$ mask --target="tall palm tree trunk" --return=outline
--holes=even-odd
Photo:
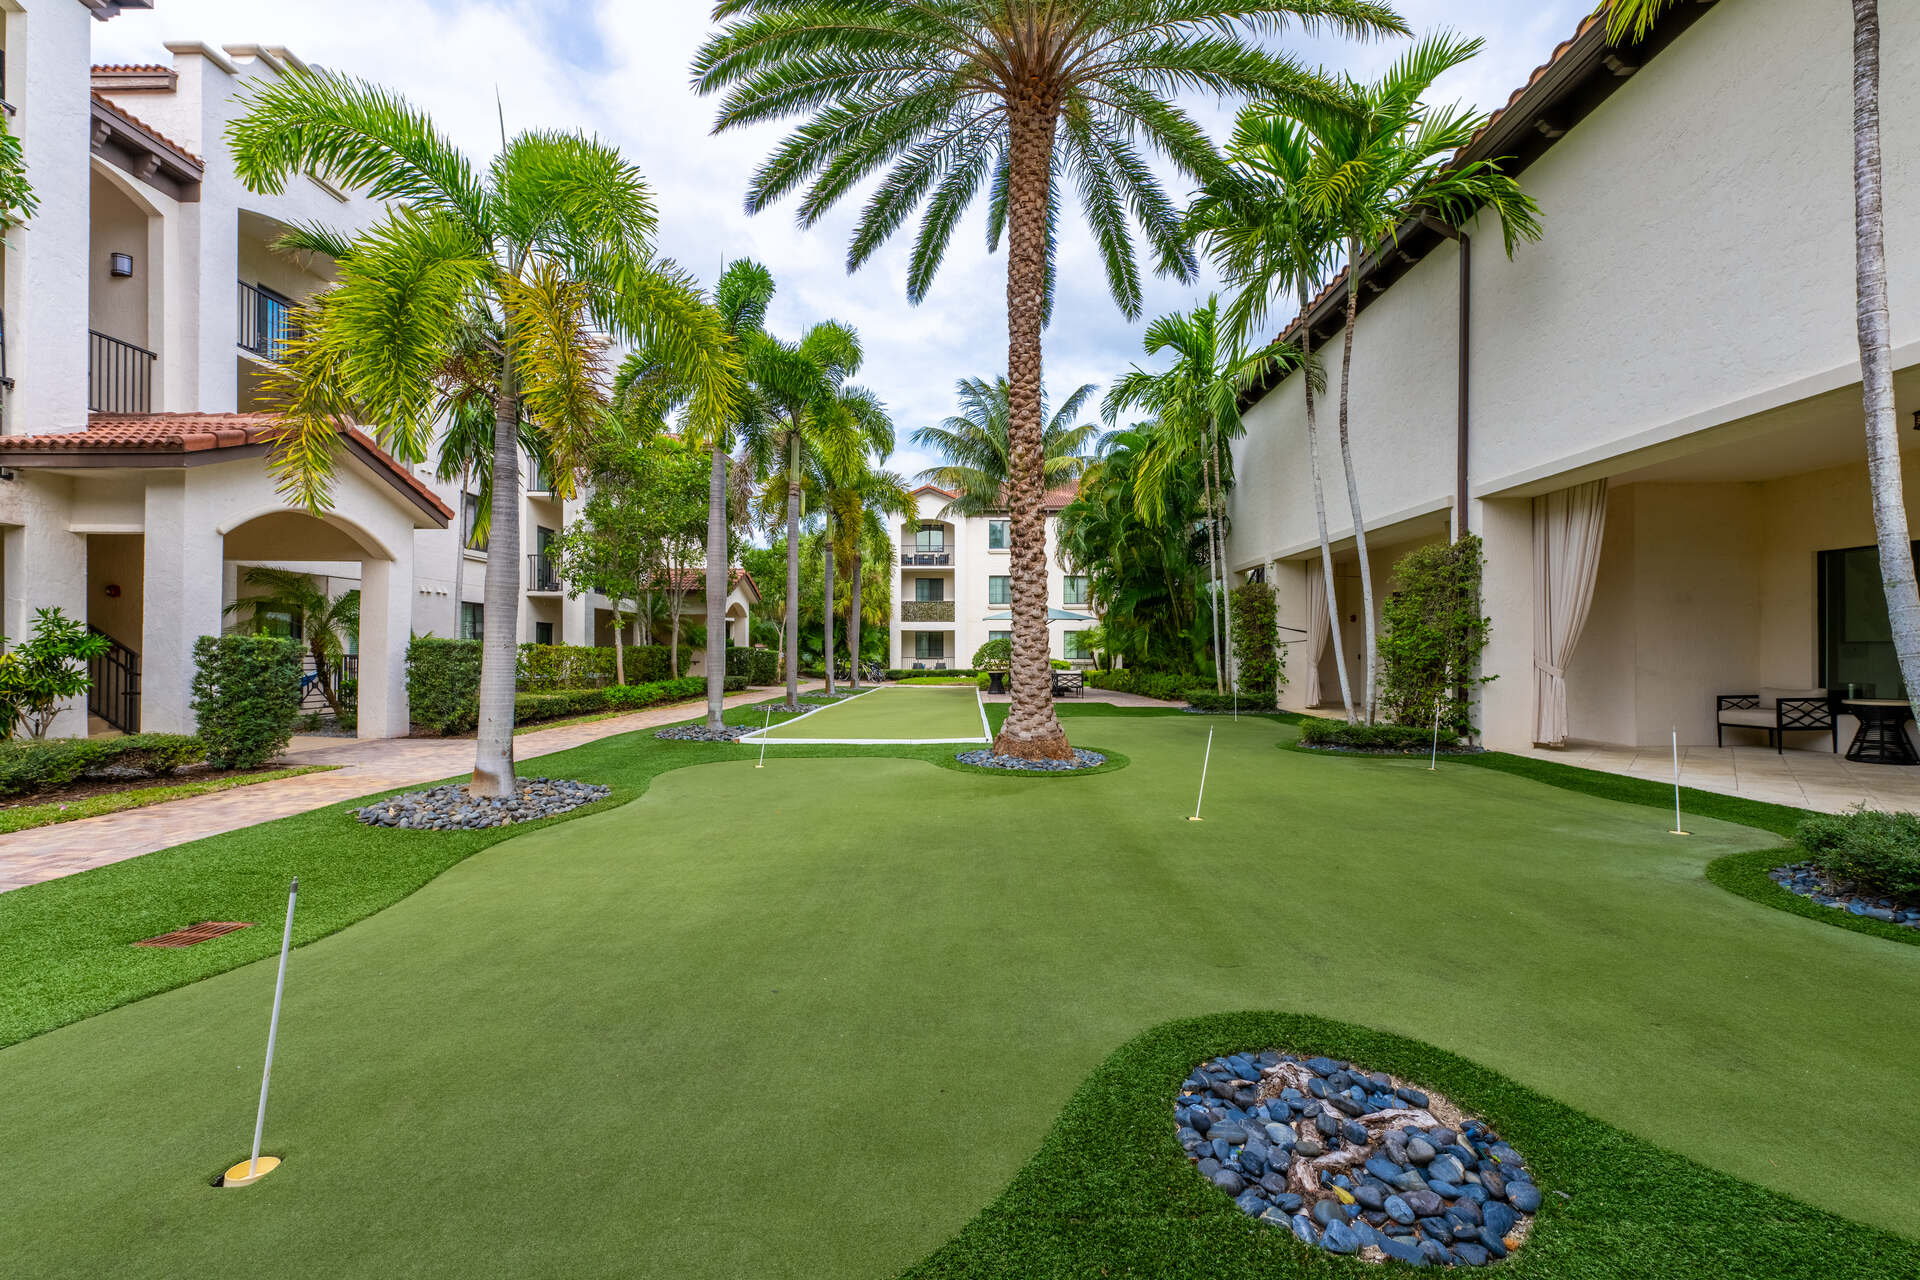
[[[1331,550],[1317,436],[1316,404],[1312,385],[1311,348],[1312,333],[1309,325],[1303,333],[1302,344],[1303,349],[1306,433],[1330,632],[1330,644],[1334,652],[1343,706],[1350,724],[1356,719],[1352,692],[1343,648],[1336,578]],[[1312,301],[1304,281],[1300,289],[1302,314],[1308,310]]]
[[[1905,503],[1893,385],[1888,291],[1885,256],[1879,90],[1880,36],[1877,0],[1853,0],[1854,34],[1853,102],[1854,106],[1857,325],[1862,367],[1870,483],[1883,586],[1895,649],[1908,696],[1920,695],[1920,593],[1917,589]]]
[[[853,550],[850,580],[850,608],[848,622],[848,642],[850,654],[850,687],[855,690],[860,689],[861,668],[861,627],[863,558],[857,542]]]
[[[1225,551],[1224,513],[1225,509],[1225,485],[1217,423],[1210,423],[1209,432],[1215,481],[1215,498],[1214,525],[1220,546],[1219,575],[1224,623],[1223,638],[1227,676],[1230,687],[1234,687],[1234,653],[1232,608]]]
[[[729,585],[727,504],[726,499],[727,454],[717,438],[712,447],[706,551],[706,661],[707,705],[706,728],[718,730],[723,726],[726,666],[726,600]]]
[[[454,612],[453,627],[456,639],[464,639],[463,629],[464,599],[464,574],[469,533],[466,527],[467,511],[467,494],[470,481],[470,468],[463,465],[460,472],[459,513],[456,523],[456,541],[453,583]]]
[[[1007,307],[1008,312],[1010,573],[1012,593],[1011,694],[1009,712],[993,747],[997,753],[1035,760],[1072,759],[1072,749],[1056,715],[1052,697],[1047,611],[1047,577],[1042,467],[1042,339],[1052,153],[1057,125],[1057,103],[1031,97],[1011,103],[1010,122]]]
[[[1364,717],[1368,725],[1375,720],[1377,669],[1377,634],[1366,530],[1359,497],[1349,435],[1350,375],[1357,317],[1359,242],[1356,238],[1348,238],[1348,294],[1344,331],[1344,343],[1338,415],[1338,439],[1356,544],[1362,593],[1362,619],[1364,640],[1365,682]]]
[[[824,556],[823,569],[823,650],[825,662],[827,691],[829,695],[837,693],[833,633],[834,607],[834,574],[835,562],[831,513],[827,511],[824,518],[822,543]]]
[[[799,628],[799,575],[800,463],[801,441],[796,425],[787,435],[787,541],[786,634],[784,638],[786,674],[787,706],[797,709]]]
[[[615,656],[615,672],[616,684],[624,686],[626,682],[624,673],[623,630],[623,620],[616,600],[610,600],[610,612],[612,616],[612,633]]]
[[[476,759],[469,791],[483,797],[503,797],[515,794],[514,735],[518,597],[521,586],[518,435],[519,399],[511,362],[505,363],[495,398],[496,418],[493,445],[490,536],[484,583],[482,670],[479,684]]]
[[[1211,463],[1203,445],[1202,456],[1203,500],[1207,511],[1206,527],[1208,568],[1207,585],[1210,607],[1212,655],[1216,668],[1216,693],[1225,693],[1224,655],[1220,635],[1220,602],[1215,582],[1220,557],[1216,549],[1216,526]]]

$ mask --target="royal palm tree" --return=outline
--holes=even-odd
[[[810,226],[866,179],[884,171],[855,228],[847,265],[859,268],[925,204],[907,270],[907,297],[916,303],[927,294],[963,212],[986,189],[990,248],[1006,234],[1011,463],[1008,494],[1013,612],[1012,704],[994,749],[1034,759],[1068,759],[1072,750],[1052,708],[1041,452],[1042,329],[1050,313],[1062,179],[1071,179],[1098,244],[1112,296],[1130,318],[1139,312],[1142,288],[1131,228],[1137,225],[1162,271],[1189,280],[1197,267],[1177,214],[1142,150],[1158,151],[1182,176],[1202,182],[1219,168],[1218,157],[1195,122],[1169,100],[1190,91],[1299,104],[1338,102],[1339,89],[1257,42],[1293,22],[1359,36],[1406,31],[1396,12],[1375,0],[948,0],[720,0],[714,16],[727,24],[696,55],[695,84],[703,94],[724,90],[717,131],[795,116],[808,117],[754,174],[747,206],[757,212],[803,186],[800,219]]]
[[[1007,379],[963,378],[955,384],[961,411],[936,425],[917,429],[910,438],[914,446],[940,454],[947,462],[922,470],[918,479],[958,495],[941,510],[942,516],[983,516],[1007,510],[1007,487],[1011,479],[1010,396]],[[1042,391],[1041,467],[1043,492],[1076,482],[1085,470],[1091,448],[1097,441],[1099,427],[1093,422],[1075,423],[1096,388],[1091,382],[1075,389],[1050,417]]]
[[[1206,243],[1221,280],[1238,289],[1224,316],[1230,341],[1245,342],[1267,321],[1272,301],[1292,297],[1304,315],[1321,280],[1328,272],[1339,234],[1306,197],[1315,160],[1313,140],[1305,127],[1260,105],[1242,110],[1228,151],[1229,167],[1209,182],[1188,212],[1189,225]],[[1341,631],[1319,443],[1316,396],[1324,391],[1324,375],[1312,352],[1311,326],[1302,326],[1299,342],[1305,415],[1304,424],[1330,636],[1342,701],[1349,723],[1357,719]]]
[[[1207,539],[1208,589],[1212,613],[1217,687],[1224,693],[1232,658],[1231,621],[1223,637],[1220,623],[1225,587],[1225,535],[1222,525],[1227,472],[1220,445],[1245,433],[1237,399],[1253,378],[1267,370],[1298,359],[1291,348],[1276,346],[1247,356],[1228,342],[1223,331],[1217,296],[1192,311],[1161,316],[1147,328],[1144,350],[1149,357],[1172,353],[1172,364],[1154,373],[1135,366],[1118,380],[1104,401],[1102,415],[1111,426],[1125,413],[1136,410],[1151,414],[1158,429],[1134,472],[1134,493],[1144,518],[1153,522],[1166,517],[1166,489],[1173,474],[1197,469],[1201,477]]]
[[[1852,109],[1856,330],[1860,355],[1869,480],[1883,591],[1902,679],[1910,694],[1920,693],[1920,587],[1917,583],[1905,502],[1894,392],[1890,308],[1887,283],[1880,100],[1880,29],[1878,0],[1850,0],[1852,23]],[[1611,0],[1607,35],[1617,43],[1646,37],[1673,0]],[[1808,10],[1807,20],[1818,20],[1818,11]]]
[[[336,669],[344,671],[344,657],[351,642],[357,641],[362,596],[358,588],[331,597],[307,574],[265,566],[253,566],[244,571],[246,585],[260,589],[260,595],[242,597],[224,607],[227,614],[247,613],[252,630],[263,633],[270,629],[273,616],[285,616],[290,634],[304,643],[312,660],[316,686],[339,722],[351,715],[335,677]]]
[[[829,513],[833,559],[837,558],[848,580],[847,640],[850,657],[850,687],[860,687],[863,572],[866,558],[878,546],[888,547],[885,556],[891,563],[892,549],[885,521],[888,516],[910,516],[917,505],[905,481],[897,472],[876,468],[864,454],[848,467],[823,469],[823,508]],[[832,670],[832,651],[829,643],[827,666]]]
[[[692,416],[701,423],[723,423],[731,412],[738,370],[726,333],[682,272],[654,257],[655,207],[640,172],[611,147],[576,133],[527,132],[506,140],[483,174],[406,100],[377,86],[325,72],[305,72],[256,82],[225,137],[238,175],[251,190],[276,193],[305,172],[394,205],[386,219],[354,238],[312,225],[285,233],[281,247],[327,254],[338,262],[338,285],[304,308],[288,353],[283,430],[271,463],[286,495],[315,511],[325,506],[345,420],[370,421],[386,449],[409,463],[425,458],[435,423],[461,391],[448,385],[449,365],[476,380],[494,409],[486,612],[497,624],[485,628],[473,792],[488,797],[514,794],[513,727],[517,636],[511,625],[520,585],[520,434],[526,423],[542,437],[564,493],[605,415],[600,359],[608,339],[643,343],[668,353],[697,388]],[[455,360],[478,349],[486,358]]]

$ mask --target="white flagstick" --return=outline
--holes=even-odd
[[[1691,834],[1684,830],[1681,818],[1680,779],[1680,767],[1677,743],[1677,727],[1672,730],[1675,825],[1670,834],[1687,835]]]
[[[1210,725],[1206,750],[1203,760],[1203,768],[1199,791],[1196,801],[1196,809],[1194,814],[1187,820],[1195,822],[1203,821],[1200,815],[1201,806],[1204,796],[1204,790],[1208,768],[1210,763],[1210,753],[1213,734],[1213,729]]]
[[[763,725],[762,745],[759,760],[756,764],[756,769],[764,768],[764,761],[767,741],[766,734],[767,730],[770,726],[771,704],[768,704],[765,714],[765,721]]]
[[[1441,704],[1437,698],[1435,716],[1432,752],[1430,760],[1430,771],[1437,771],[1437,745],[1441,716]]]
[[[250,1158],[246,1164],[244,1175],[235,1176],[240,1167],[236,1165],[223,1179],[224,1186],[246,1186],[277,1167],[280,1161],[270,1155],[266,1169],[260,1169],[260,1152],[273,1058],[277,1037],[277,1024],[281,1007],[292,926],[297,898],[298,882],[296,877],[291,883],[272,1008],[266,1054]]]

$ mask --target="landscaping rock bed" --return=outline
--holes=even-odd
[[[985,768],[1012,771],[1045,772],[1072,772],[1096,767],[1106,762],[1106,756],[1096,752],[1074,748],[1072,760],[1045,760],[1037,761],[1006,755],[997,755],[987,748],[960,753],[955,757],[960,763]]]
[[[611,795],[611,787],[572,781],[521,777],[514,797],[486,798],[470,795],[464,785],[454,784],[388,798],[355,811],[356,818],[366,825],[413,830],[478,830],[531,821],[561,814]]]
[[[1803,862],[1775,868],[1769,872],[1770,878],[1782,888],[1826,906],[1852,914],[1920,930],[1920,905],[1853,891],[1853,886],[1833,881],[1810,864]]]
[[[1543,1198],[1521,1156],[1484,1124],[1461,1113],[1446,1100],[1347,1062],[1268,1053],[1231,1055],[1203,1062],[1183,1083],[1174,1105],[1178,1141],[1200,1173],[1247,1214],[1291,1233],[1307,1245],[1376,1262],[1394,1259],[1416,1266],[1485,1266],[1521,1247]]]
[[[674,741],[719,742],[735,742],[748,733],[758,732],[762,726],[752,725],[731,725],[712,730],[703,724],[689,724],[656,730],[655,738]]]

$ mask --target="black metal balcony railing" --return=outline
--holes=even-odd
[[[901,622],[953,622],[955,617],[955,602],[950,600],[934,601],[907,600],[901,602]]]
[[[140,664],[139,655],[90,624],[89,632],[106,637],[111,642],[108,651],[89,661],[88,711],[112,727],[128,734],[138,733],[140,725]]]
[[[286,301],[243,281],[238,281],[237,334],[236,340],[238,346],[266,360],[277,361],[281,358],[290,335],[291,308]]]
[[[952,566],[952,548],[948,545],[925,546],[914,543],[906,543],[901,546],[901,564],[908,566]]]
[[[151,411],[153,367],[157,358],[155,352],[94,330],[89,330],[88,408],[92,411],[111,413],[144,413]]]
[[[551,556],[535,553],[528,555],[528,576],[526,590],[537,592],[554,592],[561,589],[554,560]]]

